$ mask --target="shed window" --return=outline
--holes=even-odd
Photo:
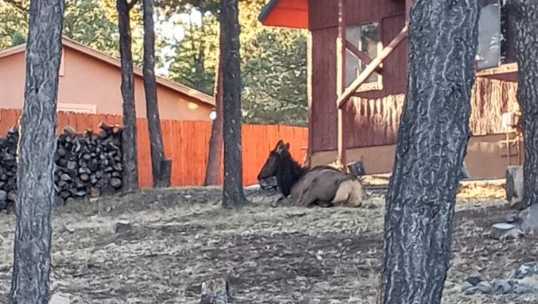
[[[97,106],[94,104],[86,104],[64,103],[58,103],[57,107],[57,111],[62,112],[74,112],[78,113],[95,114],[97,113]]]
[[[382,47],[379,23],[370,23],[366,24],[348,26],[346,29],[346,40],[352,44],[356,49],[364,53],[371,59],[376,58],[381,51]],[[366,67],[368,63],[363,61],[355,56],[349,49],[346,49],[346,86],[350,85]],[[357,91],[379,90],[382,89],[382,76],[375,71]]]

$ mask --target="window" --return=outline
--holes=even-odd
[[[501,24],[501,6],[499,0],[480,0],[480,7],[481,5],[479,23],[479,44],[476,59],[477,69],[479,70],[488,68],[497,67],[501,62],[501,50],[503,39]]]
[[[57,110],[58,111],[69,112],[73,112],[91,114],[95,114],[97,113],[97,109],[96,105],[88,104],[78,104],[62,103],[58,103]]]
[[[359,51],[365,54],[371,59],[376,58],[381,51],[382,47],[379,23],[371,23],[362,25],[348,26],[346,30],[346,40],[354,46]],[[346,86],[350,85],[366,67],[368,63],[356,57],[350,50],[346,48]],[[359,87],[358,91],[378,90],[382,90],[382,79],[381,75],[375,72]]]

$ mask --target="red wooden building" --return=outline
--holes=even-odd
[[[270,0],[261,12],[260,21],[267,26],[308,30],[308,46],[309,146],[309,153],[312,164],[318,164],[334,162],[347,163],[363,159],[368,173],[383,173],[391,171],[400,116],[402,112],[407,82],[407,17],[412,4],[410,0]],[[503,176],[507,165],[520,163],[522,158],[518,133],[510,125],[519,109],[516,98],[517,65],[514,60],[509,24],[500,0],[481,0],[480,43],[477,59],[477,80],[472,100],[473,110],[471,118],[472,139],[469,144],[466,162],[473,177],[486,178]]]

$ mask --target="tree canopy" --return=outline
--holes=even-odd
[[[254,1],[240,1],[241,45],[241,62],[243,85],[243,116],[245,121],[251,123],[283,123],[301,125],[307,125],[307,97],[306,36],[304,31],[279,29],[263,27],[256,18],[265,1],[256,0]],[[189,15],[198,12],[200,18],[183,18],[178,22],[185,30],[185,36],[168,58],[169,65],[169,77],[192,86],[207,93],[212,93],[217,60],[218,40],[218,9],[210,5],[216,1],[186,1],[188,9],[180,12]],[[203,2],[202,9],[197,8],[197,2]]]
[[[306,34],[302,31],[263,27],[257,18],[265,0],[239,0],[241,32],[241,54],[243,113],[244,121],[250,123],[282,123],[300,125],[305,125],[307,120],[306,57]],[[156,0],[156,61],[158,73],[212,95],[218,54],[218,23],[220,2],[216,0]],[[117,17],[115,6],[116,0],[66,0],[64,35],[81,43],[115,57],[119,56]],[[26,1],[17,0],[0,0],[0,21],[4,26],[0,28],[0,49],[24,43],[28,29]],[[132,13],[133,59],[138,66],[142,63],[143,43],[142,14],[139,2]]]

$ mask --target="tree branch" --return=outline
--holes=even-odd
[[[16,0],[0,0],[1,1],[12,6],[20,11],[24,13],[28,13],[28,9],[23,6],[22,2],[20,2]]]
[[[129,11],[135,6],[138,1],[139,0],[132,0],[127,2],[127,7]]]

